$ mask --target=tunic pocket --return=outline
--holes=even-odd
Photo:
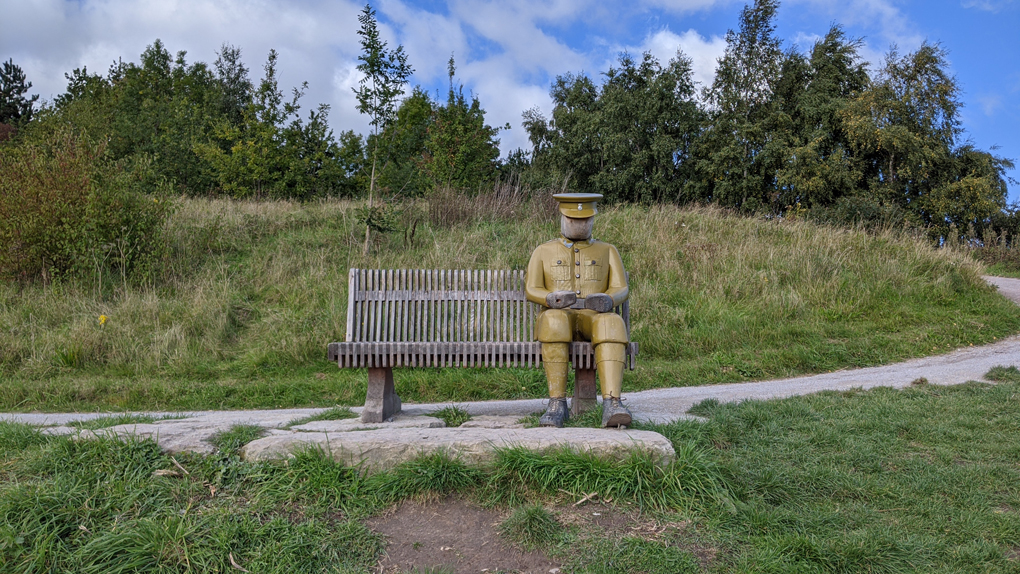
[[[555,262],[550,265],[550,277],[555,282],[562,282],[571,280],[570,271],[570,266],[561,260]]]
[[[584,271],[583,275],[584,281],[601,282],[603,277],[603,266],[596,260],[588,260],[583,264]]]

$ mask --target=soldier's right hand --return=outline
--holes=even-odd
[[[558,309],[567,308],[573,305],[576,301],[576,294],[571,291],[562,290],[549,293],[546,297],[546,306],[553,309]]]

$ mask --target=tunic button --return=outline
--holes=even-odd
[[[575,261],[575,265],[578,265],[579,267],[580,263],[578,260],[576,263]]]
[[[579,291],[578,289],[576,292],[577,295],[580,295],[581,293],[580,289]]]
[[[575,253],[579,252],[579,250],[580,249],[576,248],[574,250]]]
[[[578,274],[575,275],[576,278],[580,278],[580,275]]]

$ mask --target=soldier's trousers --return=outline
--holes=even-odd
[[[565,397],[569,363],[569,343],[579,340],[591,342],[595,350],[596,367],[603,397],[620,397],[625,356],[625,346],[628,341],[626,326],[622,317],[615,313],[600,313],[585,309],[546,309],[537,316],[535,329],[536,339],[542,343],[543,363],[548,382],[550,398]]]

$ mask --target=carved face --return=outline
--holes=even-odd
[[[581,241],[590,239],[592,234],[594,217],[582,218],[571,218],[561,215],[561,232],[564,237],[572,241]]]

